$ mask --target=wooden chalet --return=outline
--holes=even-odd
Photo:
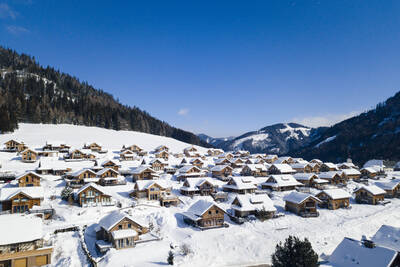
[[[318,175],[314,173],[297,173],[293,175],[293,176],[297,181],[301,183],[305,186],[310,187],[315,187],[315,180],[319,179],[318,178]]]
[[[92,151],[93,152],[103,152],[102,149],[102,145],[98,143],[94,142],[92,143],[85,143],[83,148],[86,149],[88,149]]]
[[[168,165],[168,163],[161,159],[157,158],[156,159],[152,159],[149,164],[154,171],[164,171],[165,167],[169,166]]]
[[[82,207],[103,206],[110,206],[114,205],[114,203],[110,194],[106,192],[106,190],[101,186],[94,183],[90,183],[83,186],[76,192],[75,197],[76,202]]]
[[[269,167],[268,172],[270,174],[292,174],[296,173],[296,171],[292,169],[292,167],[288,164],[283,163],[279,164],[274,163]]]
[[[347,179],[344,177],[342,172],[336,171],[330,171],[328,172],[322,172],[318,174],[319,179],[321,179],[329,181],[329,183],[334,185],[343,184],[343,185],[347,184]]]
[[[96,184],[99,180],[98,176],[97,178],[97,173],[90,169],[88,169],[84,168],[74,172],[68,172],[63,175],[67,182],[67,185],[72,187],[74,188],[78,187],[78,188],[87,183],[95,182]]]
[[[51,264],[51,261],[53,249],[44,238],[42,219],[35,216],[18,215],[14,214],[9,214],[0,216],[0,266],[9,267],[27,267],[42,266]]]
[[[362,185],[362,186],[355,190],[354,192],[357,203],[366,204],[370,204],[375,205],[383,202],[386,191],[379,187],[375,185],[371,185],[365,186],[367,185]]]
[[[339,171],[339,169],[336,164],[330,162],[327,162],[323,163],[320,167],[320,172],[326,172],[335,171]]]
[[[223,186],[223,191],[236,193],[239,194],[249,194],[254,193],[257,188],[257,182],[255,178],[250,176],[233,176],[232,178],[231,176],[227,184]]]
[[[55,151],[64,152],[68,152],[70,148],[69,144],[68,146],[64,141],[46,141],[46,142],[45,146],[42,147],[43,151]]]
[[[230,160],[231,164],[231,167],[234,168],[242,168],[244,166],[245,162],[246,161],[240,158],[234,158]]]
[[[120,166],[120,165],[117,161],[110,159],[106,159],[102,161],[97,160],[95,163],[95,166],[101,166],[103,168],[111,168],[117,171],[119,170]]]
[[[169,152],[165,150],[163,150],[158,152],[157,152],[154,154],[156,158],[161,158],[167,161],[169,157]]]
[[[231,166],[231,161],[229,159],[225,158],[219,158],[214,161],[215,165],[227,165]]]
[[[205,200],[199,200],[193,204],[186,212],[182,213],[184,222],[199,228],[203,230],[208,229],[223,227],[225,220],[225,210],[218,206],[216,203]]]
[[[3,187],[0,191],[0,201],[2,205],[2,211],[6,211],[8,210],[12,213],[24,213],[29,210],[36,206],[40,206],[41,202],[44,197],[44,191],[42,187]]]
[[[20,153],[21,157],[21,161],[27,163],[32,163],[37,161],[38,159],[38,154],[37,152],[33,150],[28,148],[21,152]]]
[[[378,175],[378,171],[371,167],[366,167],[368,168],[364,168],[360,170],[362,177],[371,178],[373,179],[374,178]]]
[[[205,172],[198,168],[198,167],[190,165],[187,165],[179,169],[178,170],[177,179],[178,181],[182,181],[186,179],[187,178],[195,178],[204,177],[206,176]]]
[[[193,158],[195,159],[191,159],[189,163],[194,166],[198,167],[199,169],[203,168],[204,162],[199,158]]]
[[[273,163],[276,164],[293,164],[294,162],[293,158],[288,156],[283,156],[285,157],[280,157]]]
[[[284,191],[293,190],[297,188],[295,187],[303,186],[303,184],[297,181],[293,176],[293,175],[286,174],[284,175],[272,175],[267,178],[265,182],[261,184],[261,188],[264,189],[268,189],[276,191]]]
[[[255,194],[248,194],[246,195],[237,195],[234,199],[231,205],[232,210],[234,216],[238,217],[243,218],[253,215],[253,216],[257,216],[261,211],[267,213],[267,218],[273,218],[277,210],[276,209],[272,201],[267,194],[253,195]]]
[[[39,174],[46,175],[48,174],[60,176],[64,175],[66,173],[71,171],[71,168],[67,167],[64,163],[63,161],[53,160],[46,160],[42,158],[39,162],[38,166],[35,171]]]
[[[136,153],[130,150],[124,150],[124,151],[120,153],[120,161],[132,161],[136,159],[136,155],[137,155]]]
[[[296,173],[309,173],[313,172],[313,170],[312,166],[308,163],[294,163],[290,165],[292,169],[296,171]]]
[[[247,164],[242,168],[241,175],[246,176],[262,177],[266,177],[268,175],[268,171],[267,167],[263,164]]]
[[[221,180],[226,181],[227,181],[230,176],[232,176],[232,174],[233,168],[228,165],[217,165],[212,168],[211,169],[212,176]]]
[[[385,190],[385,197],[390,198],[396,198],[394,197],[400,198],[400,179],[394,179],[387,182],[378,182],[374,184],[384,190]]]
[[[319,173],[320,171],[320,166],[319,164],[314,162],[310,162],[309,164],[311,168],[313,173]]]
[[[104,168],[96,173],[97,177],[98,179],[99,177],[99,181],[98,183],[103,186],[116,185],[120,184],[122,183],[120,182],[125,180],[120,176],[119,172],[114,169],[110,168]]]
[[[133,178],[134,181],[145,180],[151,180],[159,178],[159,173],[158,175],[156,171],[154,171],[150,166],[142,165],[138,167],[132,172]]]
[[[267,163],[272,164],[277,160],[278,160],[278,156],[277,155],[273,155],[273,154],[271,155],[267,155],[265,156],[265,160]]]
[[[137,145],[133,144],[134,145],[123,145],[123,146],[121,150],[122,152],[128,150],[139,155],[140,153],[144,151],[144,150]]]
[[[140,235],[148,233],[149,229],[140,220],[136,219],[129,215],[121,211],[114,211],[103,217],[99,222],[99,226],[96,232],[96,240],[97,238],[96,246],[99,251],[103,253],[111,247],[113,247],[116,249],[121,249],[134,247],[136,242],[140,239]],[[105,242],[110,243],[109,247]]]
[[[23,141],[17,141],[12,139],[4,143],[5,147],[6,150],[9,151],[17,152],[21,152],[26,149],[28,148]]]
[[[156,147],[154,151],[155,153],[163,151],[167,151],[168,153],[169,149],[168,147],[164,145],[159,145],[161,146]]]
[[[283,199],[285,202],[285,210],[292,212],[300,216],[305,217],[317,217],[320,215],[319,214],[317,210],[317,204],[321,203],[321,201],[316,197],[312,195],[300,192],[293,191],[288,195],[286,195]]]
[[[41,176],[36,173],[32,171],[29,171],[18,176],[16,179],[18,182],[18,186],[21,187],[27,187],[40,186],[40,181],[42,178]]]
[[[340,208],[348,208],[350,205],[350,197],[351,197],[349,193],[342,189],[325,189],[316,195],[317,198],[321,200],[320,206],[326,208],[334,210]]]
[[[131,197],[134,197],[140,199],[155,200],[159,201],[163,193],[168,192],[166,193],[171,192],[171,187],[170,187],[166,184],[165,180],[139,180],[135,182],[134,190],[130,193]]]
[[[218,187],[218,183],[217,185],[212,179],[207,177],[208,178],[187,178],[180,189],[180,193],[183,195],[190,196],[198,195],[207,196],[212,194],[216,192]]]
[[[190,147],[186,147],[183,151],[185,155],[185,156],[190,157],[192,157],[193,154],[199,151],[193,146],[188,146]]]
[[[341,170],[342,172],[342,176],[348,180],[353,179],[351,180],[356,180],[360,179],[361,175],[361,172],[359,170],[352,168],[346,168]]]

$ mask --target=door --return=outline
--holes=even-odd
[[[39,266],[46,265],[48,263],[47,260],[47,255],[43,255],[41,256],[37,256],[36,259],[36,265]]]
[[[14,267],[27,267],[27,258],[24,258],[20,259],[15,259],[14,263]]]

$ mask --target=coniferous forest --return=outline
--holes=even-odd
[[[62,123],[100,127],[118,130],[130,130],[171,137],[181,141],[197,145],[210,146],[191,133],[174,127],[155,118],[136,107],[125,106],[120,103],[111,95],[101,90],[95,89],[90,85],[76,78],[49,67],[45,68],[35,61],[34,57],[23,54],[19,54],[13,50],[0,47],[0,132],[12,132],[17,128],[19,122],[42,123],[58,124]]]

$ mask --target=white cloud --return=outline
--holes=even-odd
[[[0,3],[0,18],[4,19],[9,18],[15,19],[17,15],[17,13],[11,9],[9,5],[5,3]]]
[[[25,28],[20,26],[10,25],[6,27],[7,31],[12,34],[14,35],[18,35],[26,33],[27,33],[31,32],[29,30]]]
[[[347,119],[360,114],[360,112],[358,112],[354,111],[346,114],[330,114],[322,116],[316,116],[301,118],[293,118],[291,121],[307,126],[311,127],[330,126],[331,126],[339,122]]]
[[[178,115],[185,116],[189,113],[189,109],[187,108],[182,108],[178,111]]]

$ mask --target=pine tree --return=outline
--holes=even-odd
[[[286,239],[284,244],[280,243],[276,245],[275,253],[272,256],[272,267],[314,267],[319,266],[318,259],[318,255],[316,254],[307,238],[303,241],[298,238],[294,236],[290,236]]]
[[[174,263],[174,255],[172,251],[170,249],[168,256],[167,261],[169,265],[173,265]]]

